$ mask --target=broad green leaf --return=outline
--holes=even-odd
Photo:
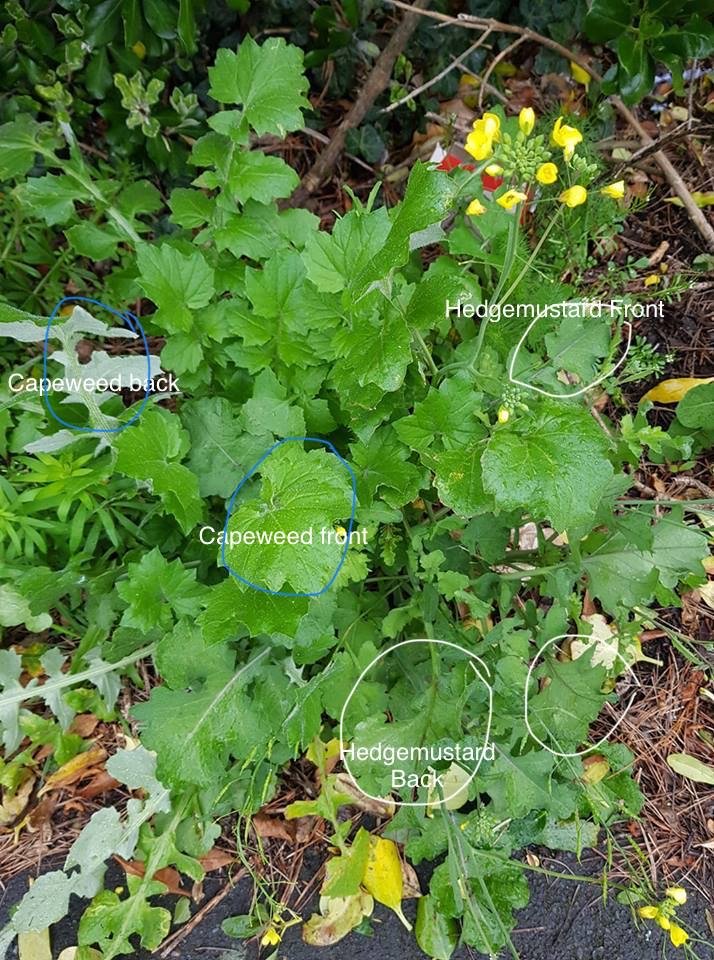
[[[714,383],[705,383],[687,392],[677,405],[676,414],[679,421],[687,427],[692,428],[703,428],[710,429],[714,428]]]
[[[428,242],[432,242],[433,238],[427,235],[427,230],[445,219],[453,204],[457,188],[454,181],[446,174],[435,170],[422,163],[417,163],[412,170],[404,199],[394,212],[389,232],[381,249],[355,277],[351,287],[356,295],[365,290],[376,281],[388,276],[392,270],[405,264],[411,251]]]
[[[587,742],[589,726],[597,717],[607,698],[601,691],[607,672],[603,666],[593,666],[594,657],[583,655],[572,661],[560,661],[550,658],[535,670],[534,675],[541,682],[541,689],[529,699],[529,721],[534,733],[543,741],[559,752],[573,752]]]
[[[135,705],[131,712],[140,725],[142,742],[158,755],[158,773],[162,781],[168,784],[194,784],[205,787],[220,782],[224,774],[230,750],[230,743],[236,736],[235,724],[248,707],[242,694],[242,687],[254,677],[256,664],[263,659],[267,651],[263,651],[241,668],[217,671],[201,685],[172,690],[166,685],[154,687],[149,700]],[[266,726],[265,719],[256,715],[251,721]]]
[[[134,949],[129,937],[135,933],[139,935],[139,941],[144,948],[151,951],[156,949],[169,932],[172,919],[171,913],[163,907],[152,907],[143,897],[133,896],[123,900],[113,891],[103,889],[94,899],[82,916],[79,927],[79,942],[86,945],[98,942],[104,956],[133,953]],[[133,922],[127,926],[126,917],[131,909]],[[161,891],[162,885],[156,884]]]
[[[114,443],[117,453],[116,467],[118,471],[139,481],[162,500],[165,512],[175,517],[183,531],[187,533],[200,519],[203,508],[199,495],[197,478],[189,469],[176,461],[182,457],[188,445],[177,416],[150,407],[142,416],[138,422],[116,436]]]
[[[279,633],[289,636],[294,636],[301,618],[307,610],[308,598],[277,597],[251,589],[231,577],[218,585],[211,587],[206,600],[206,610],[197,618],[207,644],[221,643],[241,635],[243,626],[254,637]]]
[[[297,46],[288,46],[282,38],[269,38],[260,46],[250,36],[246,36],[236,52],[226,49],[219,49],[214,67],[209,68],[210,96],[220,103],[240,104],[246,120],[258,135],[272,133],[284,137],[287,132],[298,129],[303,125],[302,111],[311,107],[305,96],[308,84],[303,72],[303,53]]]
[[[117,592],[129,605],[122,617],[122,625],[136,628],[145,633],[158,626],[162,630],[171,629],[173,617],[195,616],[201,608],[201,599],[205,588],[196,582],[196,569],[187,570],[179,559],[168,562],[156,546],[151,551],[145,554],[138,563],[128,563],[127,579],[117,583]]]
[[[446,449],[463,449],[471,441],[485,436],[485,427],[474,417],[479,409],[480,395],[475,392],[471,383],[466,379],[447,378],[437,390],[431,387],[424,401],[416,403],[412,414],[395,422],[394,427],[400,439],[413,449],[423,453],[437,440],[441,440]]]
[[[353,210],[337,220],[331,234],[324,232],[317,232],[311,235],[303,255],[308,277],[319,290],[334,293],[343,290],[354,276],[381,250],[391,227],[387,209],[383,207],[371,212]]]
[[[608,444],[604,435],[592,417],[581,405],[550,402],[543,404],[540,414],[535,421],[523,420],[518,427],[497,430],[492,436],[481,459],[484,489],[493,495],[497,508],[509,510],[519,508],[530,513],[535,520],[549,520],[558,531],[581,527],[591,523],[599,503],[613,474],[613,468],[607,457]]]
[[[435,472],[434,481],[441,501],[459,516],[471,517],[493,509],[493,499],[484,489],[482,460],[485,444],[477,440],[462,448],[451,449],[441,452],[425,451],[422,455],[423,462]]]
[[[187,463],[198,479],[201,497],[216,495],[228,498],[246,472],[266,449],[265,441],[246,435],[242,420],[229,400],[214,396],[191,401],[183,405],[181,412],[182,420],[191,437],[191,446]]]
[[[192,329],[192,311],[207,305],[214,294],[214,273],[197,249],[186,255],[167,245],[157,246],[142,244],[137,248],[137,262],[140,274],[137,281],[144,292],[158,306],[158,311],[152,319],[169,332]]]
[[[367,443],[360,442],[351,446],[354,464],[356,468],[359,502],[365,508],[378,496],[392,507],[399,508],[415,499],[427,480],[424,470],[408,460],[409,450],[398,438],[390,427],[383,427],[376,431]]]
[[[582,384],[588,384],[593,380],[603,358],[607,356],[611,338],[608,323],[603,319],[579,317],[573,320],[565,316],[560,322],[557,331],[545,336],[545,344],[550,365],[555,373],[562,370],[576,374]],[[517,375],[524,380],[522,370]]]
[[[321,890],[322,896],[335,897],[346,897],[357,893],[363,878],[370,847],[370,834],[364,828],[360,828],[357,833],[350,847],[340,855],[327,861],[326,878]]]
[[[200,227],[209,220],[214,207],[214,201],[200,190],[185,188],[176,188],[171,192],[169,203],[172,212],[171,220],[180,226],[188,228]]]
[[[40,141],[45,135],[49,125],[39,124],[27,114],[21,114],[17,119],[0,126],[0,180],[6,180],[16,177],[20,177],[27,173],[33,165]]]
[[[72,247],[79,255],[87,257],[96,261],[107,259],[114,256],[118,244],[123,237],[118,236],[108,223],[100,227],[88,221],[84,221],[71,227],[65,231],[67,237]]]
[[[28,178],[17,190],[22,202],[41,219],[50,226],[69,222],[75,217],[74,201],[88,200],[90,194],[79,186],[75,179],[68,176],[48,174],[39,178]]]
[[[450,960],[459,939],[459,929],[456,920],[443,914],[438,908],[431,896],[427,895],[419,899],[415,927],[415,936],[420,949],[434,960]]]
[[[236,156],[231,164],[228,179],[228,188],[241,205],[251,200],[266,204],[275,199],[289,196],[299,183],[299,178],[295,171],[279,157],[268,156],[258,151],[243,151]]]
[[[261,477],[260,494],[256,499],[238,498],[228,524],[228,535],[245,537],[246,533],[260,534],[270,542],[228,545],[224,554],[231,570],[248,582],[270,590],[304,593],[318,592],[327,584],[340,563],[344,547],[329,537],[337,522],[344,524],[350,517],[352,496],[350,478],[345,467],[331,454],[321,449],[303,450],[295,441],[282,445],[272,452],[258,469]],[[302,543],[275,543],[272,539],[277,532],[286,535],[292,532],[306,539]]]
[[[407,368],[411,360],[411,336],[408,326],[399,312],[390,308],[381,315],[374,317],[356,310],[350,324],[338,329],[333,340],[333,349],[337,360],[332,375],[337,385],[345,387],[356,384],[362,387],[372,384],[387,392],[396,391],[403,384]],[[364,349],[369,343],[369,350]]]

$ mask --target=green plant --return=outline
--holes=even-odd
[[[543,137],[529,141],[531,118],[486,114],[470,144],[482,166],[502,160],[507,181],[492,202],[476,184],[481,173],[414,165],[403,199],[391,209],[378,205],[378,187],[325,232],[312,212],[280,207],[299,179],[281,157],[257,149],[255,139],[300,129],[308,105],[301,51],[274,38],[260,45],[247,36],[236,50],[222,48],[209,72],[209,96],[222,106],[190,149],[194,181],[167,190],[169,228],[162,194],[146,179],[125,187],[82,158],[63,124],[21,116],[2,128],[0,167],[25,218],[61,228],[67,242],[52,268],[59,284],[70,279],[72,251],[109,264],[92,282],[143,308],[142,321],[183,390],[166,405],[155,399],[138,420],[117,434],[68,436],[46,420],[37,394],[5,405],[12,483],[0,516],[16,533],[5,559],[15,625],[66,631],[77,644],[69,664],[43,656],[44,682],[21,683],[21,655],[14,649],[0,661],[0,715],[10,764],[22,753],[22,703],[41,697],[65,732],[71,718],[70,687],[94,684],[108,709],[122,676],[149,655],[161,680],[130,712],[142,745],[113,755],[107,771],[139,796],[93,814],[60,869],[38,878],[1,936],[45,927],[65,915],[71,894],[91,900],[79,925],[80,946],[98,945],[105,960],[131,952],[133,936],[151,951],[166,937],[174,917],[156,898],[168,890],[156,874],[169,866],[199,883],[223,816],[238,812],[243,826],[275,794],[283,767],[305,754],[318,769],[319,797],[291,805],[291,816],[319,813],[331,824],[339,855],[328,869],[324,915],[340,909],[342,934],[363,922],[373,898],[400,910],[400,896],[375,884],[370,842],[337,812],[363,795],[326,770],[328,746],[493,741],[493,753],[469,780],[459,762],[438,759],[430,782],[395,785],[379,765],[358,768],[358,788],[406,802],[389,822],[379,847],[393,875],[397,841],[414,863],[443,857],[419,906],[415,935],[429,955],[448,958],[458,941],[493,954],[509,944],[514,912],[529,898],[523,863],[513,855],[533,843],[580,853],[620,819],[636,816],[642,803],[626,746],[589,740],[589,726],[617,695],[617,678],[642,656],[638,638],[657,604],[679,605],[681,592],[704,582],[708,539],[692,507],[627,502],[633,469],[655,434],[641,418],[624,431],[592,410],[588,385],[609,369],[623,334],[611,315],[592,313],[586,293],[552,280],[544,252],[556,223],[578,221],[597,169],[576,153],[579,131],[559,123],[557,167]],[[329,441],[355,474],[354,521],[365,538],[350,546],[329,590],[321,590],[336,552],[300,553],[259,541],[250,546],[250,577],[227,576],[217,534],[235,534],[262,518],[339,533],[350,511],[350,484],[332,456],[295,437]],[[519,217],[525,199],[516,178],[539,178],[547,204],[558,206],[530,250]],[[12,356],[24,367],[43,328],[39,318],[2,304],[0,322],[24,347]],[[288,924],[267,895],[252,919],[229,927],[273,945]],[[103,887],[106,861],[113,855],[143,861],[144,875],[128,877],[126,897]],[[91,317],[74,313],[57,324],[67,366]],[[136,410],[116,396],[84,402],[92,427],[101,413],[120,423]],[[703,431],[710,392],[677,409],[683,429]],[[422,647],[407,660],[397,657],[399,643],[419,637]],[[230,567],[246,573],[247,553],[229,545]],[[44,316],[51,306],[40,287],[31,302]],[[575,319],[550,308],[565,301],[577,307]]]
[[[609,92],[619,92],[627,103],[637,103],[652,91],[657,65],[664,64],[671,73],[675,90],[680,93],[684,90],[684,70],[687,62],[709,57],[714,49],[714,28],[707,18],[714,8],[711,3],[689,2],[650,2],[646,0],[594,0],[584,20],[584,31],[593,42],[610,44],[617,52],[618,64],[606,73],[604,89]]]

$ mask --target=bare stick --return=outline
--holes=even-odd
[[[478,101],[479,109],[483,108],[483,96],[485,91],[485,87],[490,77],[498,64],[502,61],[525,40],[525,36],[519,36],[515,41],[499,52],[497,56],[492,60],[483,76],[479,90]]]
[[[679,174],[665,154],[657,146],[657,141],[650,136],[630,110],[618,96],[611,96],[609,100],[640,138],[643,147],[656,147],[653,157],[674,192],[681,200],[689,216],[709,250],[714,253],[714,230],[704,214],[694,201],[690,192]],[[400,0],[387,0],[394,6],[446,23],[450,23],[468,29],[484,30],[490,27],[493,31],[519,35],[526,39],[531,40],[554,51],[564,58],[579,65],[598,82],[602,82],[603,78],[580,54],[570,50],[553,40],[529,29],[488,18],[482,18],[463,15],[457,18],[433,11],[419,10]]]
[[[359,125],[376,99],[388,85],[395,61],[406,46],[419,21],[419,15],[429,4],[431,0],[417,0],[413,6],[407,5],[407,11],[377,60],[366,82],[356,100],[335,131],[328,146],[322,152],[305,176],[301,185],[290,200],[291,206],[297,206],[313,193],[332,170],[344,148],[347,133]]]
[[[423,92],[437,83],[458,66],[470,55],[483,44],[492,31],[488,27],[479,39],[435,76],[412,91],[397,101],[382,109],[381,113],[386,114],[392,112],[405,103],[415,98]]]

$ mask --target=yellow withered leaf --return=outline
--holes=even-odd
[[[403,878],[400,858],[397,846],[393,841],[380,837],[372,836],[370,842],[370,848],[362,883],[363,887],[371,894],[374,899],[393,910],[408,930],[412,929],[411,925],[402,913],[401,904],[403,892]]]
[[[48,777],[38,795],[42,795],[49,791],[68,786],[80,779],[90,767],[100,764],[106,759],[107,753],[102,747],[95,746],[84,752],[79,754],[70,760]]]
[[[684,378],[676,378],[662,381],[645,394],[641,399],[662,403],[677,403],[692,389],[698,386],[714,381],[714,377],[706,378],[698,378],[686,377]]]

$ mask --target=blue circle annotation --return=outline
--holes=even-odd
[[[45,333],[43,351],[43,381],[47,381],[48,377],[47,367],[48,363],[49,339],[52,325],[63,305],[70,303],[86,303],[101,307],[109,312],[119,319],[134,333],[139,333],[143,342],[147,364],[147,370],[145,394],[138,409],[127,422],[116,427],[106,428],[80,426],[67,422],[56,413],[50,401],[48,391],[43,391],[43,399],[48,413],[61,425],[77,432],[94,433],[118,433],[138,420],[145,408],[149,400],[151,389],[151,361],[147,339],[144,329],[137,316],[127,310],[120,312],[98,300],[80,296],[67,296],[59,300],[49,317]]]
[[[347,461],[342,457],[332,443],[325,439],[307,436],[291,436],[279,440],[271,446],[249,470],[240,482],[232,494],[228,504],[221,547],[221,564],[235,579],[251,588],[268,595],[293,598],[300,597],[317,597],[329,590],[338,576],[345,562],[354,525],[357,499],[357,483],[354,471]],[[226,542],[228,535],[228,528],[236,500],[244,486],[265,461],[276,449],[289,442],[308,442],[320,444],[329,449],[349,473],[351,481],[351,511],[343,550],[338,564],[329,580],[320,590],[308,592],[275,591],[252,582],[241,576],[228,563],[226,557]]]

